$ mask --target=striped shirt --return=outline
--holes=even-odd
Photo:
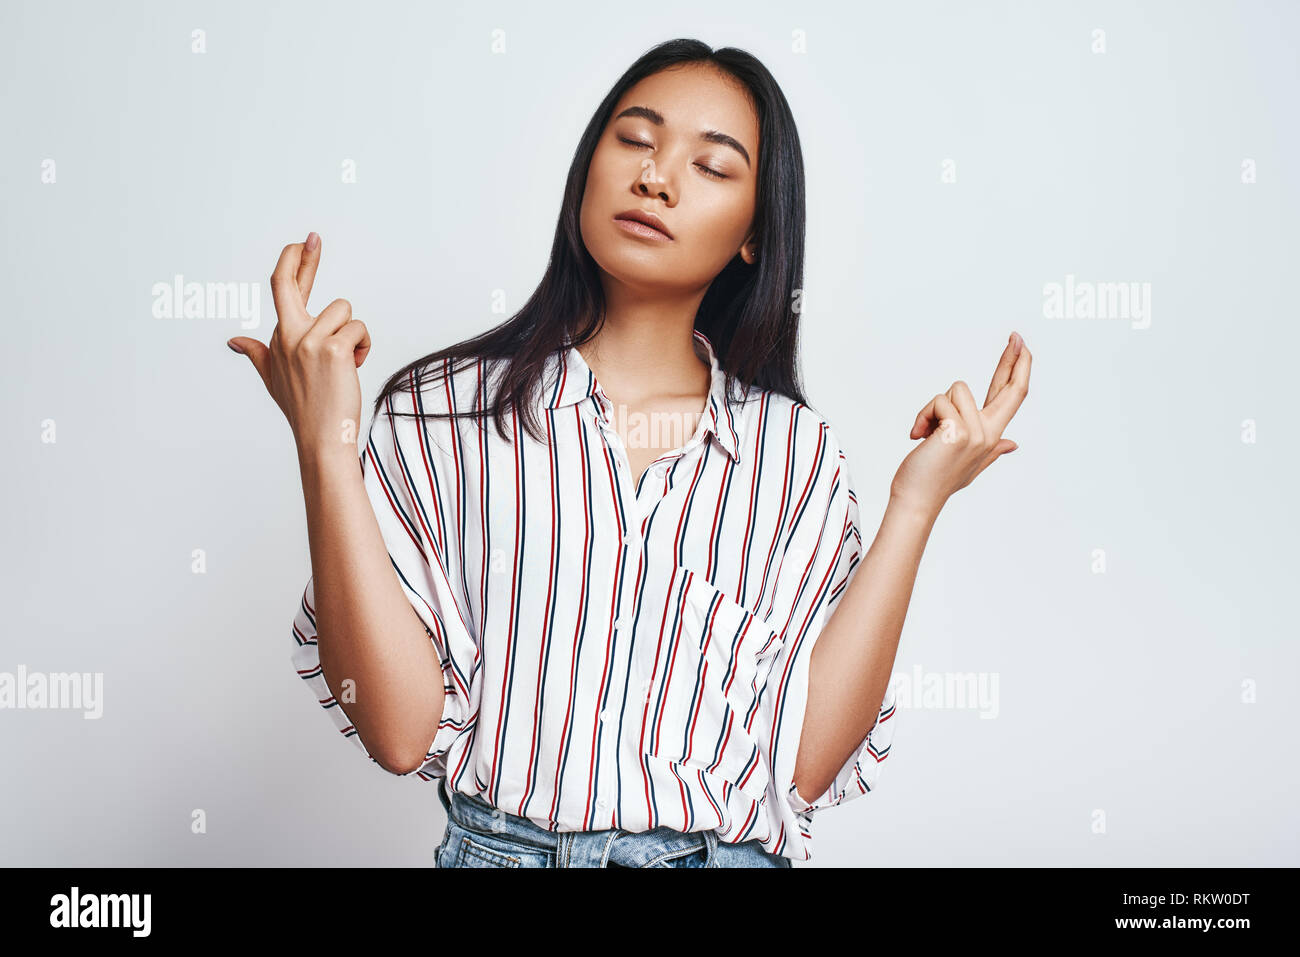
[[[416,776],[473,796],[553,831],[671,828],[686,832],[713,829],[722,842],[760,841],[766,851],[802,861],[811,858],[813,812],[871,791],[890,749],[896,707],[891,684],[870,732],[824,792],[808,801],[792,779],[806,707],[811,648],[863,555],[857,502],[844,452],[826,422],[809,407],[771,390],[749,387],[729,397],[711,341],[696,330],[695,352],[712,367],[711,394],[693,435],[636,477],[612,418],[613,406],[578,350],[568,344],[549,356],[537,402],[546,442],[531,439],[514,409],[507,409],[508,441],[488,419],[406,419],[389,412],[443,412],[472,408],[480,381],[488,388],[496,359],[479,359],[448,376],[449,363],[417,392],[413,379],[374,416],[360,460],[365,484],[396,574],[439,653],[446,696],[444,714]],[[313,583],[309,580],[293,623],[293,664],[341,733],[374,760],[323,679],[316,640]]]

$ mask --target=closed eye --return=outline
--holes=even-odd
[[[710,177],[718,179],[725,179],[730,177],[698,162],[695,166]],[[639,141],[632,140],[621,136],[617,140],[631,146],[649,149],[654,147],[649,144]]]

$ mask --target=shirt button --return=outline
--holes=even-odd
[[[603,809],[607,804],[606,800],[602,797],[603,798],[598,798],[596,802],[597,806]]]
[[[621,617],[616,620],[616,629],[620,631],[627,631],[629,624],[627,617]]]
[[[606,708],[599,713],[599,720],[602,722],[608,722],[610,719],[610,715],[609,710],[610,709]]]
[[[623,537],[623,544],[630,547],[634,545],[636,541],[636,535],[629,533]]]

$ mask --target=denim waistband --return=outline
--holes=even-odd
[[[449,793],[443,777],[438,779],[439,797],[450,819],[465,827],[482,832],[508,835],[511,841],[548,850],[556,850],[565,838],[579,833],[589,840],[592,835],[608,835],[629,833],[620,829],[608,829],[584,832],[567,832],[551,831],[524,817],[514,815],[488,804],[480,798],[457,791]],[[692,850],[715,846],[715,841],[709,841],[703,832],[682,832],[666,827],[660,827],[642,834],[654,835],[656,845],[666,850]]]
[[[683,833],[663,826],[642,832],[632,832],[619,828],[590,831],[552,831],[526,818],[508,813],[489,804],[480,797],[447,789],[445,776],[437,780],[439,797],[446,811],[449,822],[471,831],[494,836],[507,843],[551,852],[555,867],[645,867],[700,851],[704,853],[704,867],[792,867],[788,858],[768,853],[757,839],[737,844],[722,842],[714,829]]]
[[[526,818],[510,814],[485,802],[480,798],[459,792],[449,793],[443,777],[438,779],[439,796],[450,819],[470,829],[491,833],[509,834],[512,841],[546,849],[555,849],[558,842],[557,833],[548,830]]]

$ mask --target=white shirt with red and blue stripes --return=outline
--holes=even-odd
[[[806,801],[792,779],[805,714],[811,649],[863,556],[858,506],[845,454],[827,423],[808,406],[757,386],[729,397],[711,341],[696,330],[696,351],[712,368],[711,394],[693,435],[654,462],[637,481],[613,419],[614,408],[579,351],[567,345],[549,357],[537,403],[546,442],[531,439],[514,409],[507,412],[508,441],[489,419],[407,418],[389,412],[443,412],[473,408],[480,383],[489,394],[496,360],[477,360],[449,376],[447,363],[416,392],[412,380],[374,417],[361,458],[364,482],[397,575],[440,656],[446,698],[444,714],[416,777],[474,796],[552,831],[671,828],[681,831],[715,830],[721,842],[759,841],[766,851],[800,861],[812,857],[812,813],[875,789],[894,734],[895,694],[889,686],[875,724],[824,793]],[[293,623],[293,664],[341,733],[371,756],[322,676],[316,642],[314,580],[309,580]]]

